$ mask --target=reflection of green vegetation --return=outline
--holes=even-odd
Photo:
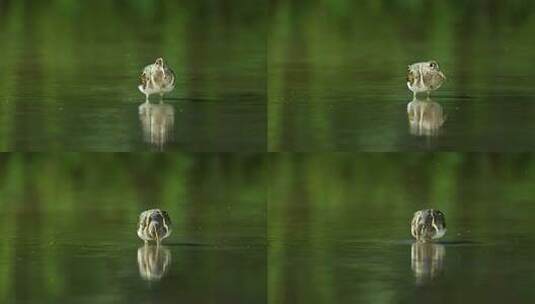
[[[11,154],[0,157],[0,229],[6,244],[0,247],[0,302],[7,303],[16,298],[22,302],[48,302],[59,297],[114,293],[126,299],[135,294],[130,287],[122,286],[124,280],[115,281],[116,274],[130,268],[136,270],[131,282],[138,282],[135,252],[142,243],[135,234],[138,214],[141,210],[158,207],[168,210],[173,222],[173,233],[167,243],[193,243],[206,244],[200,263],[190,247],[172,247],[176,265],[196,279],[184,285],[203,290],[208,286],[218,286],[216,281],[242,273],[244,282],[241,287],[247,300],[266,289],[264,280],[249,280],[249,275],[256,277],[259,269],[265,271],[265,259],[261,256],[244,259],[232,259],[233,255],[244,254],[230,251],[222,253],[210,248],[220,246],[239,246],[264,252],[265,224],[265,195],[264,162],[262,157],[253,155],[234,156],[230,155],[140,154],[60,154],[56,156]],[[252,264],[236,272],[230,271],[214,277],[216,269],[237,268],[238,262],[259,261],[260,265]],[[194,259],[184,265],[183,259]]]
[[[409,99],[404,79],[407,64],[429,58],[437,59],[448,76],[448,82],[438,93],[459,96],[478,95],[482,96],[512,94],[535,94],[532,84],[534,73],[530,65],[535,39],[535,7],[531,2],[523,0],[509,1],[384,1],[368,0],[360,1],[340,0],[336,1],[275,1],[272,7],[269,27],[268,51],[269,145],[272,150],[305,141],[312,135],[317,145],[325,147],[332,143],[337,129],[349,124],[356,130],[370,128],[369,111],[334,112],[332,104],[337,102],[356,103],[360,101],[374,101],[379,96],[381,101],[400,102]],[[484,127],[497,120],[504,121],[510,113],[481,111],[480,104],[455,100],[451,108],[456,108],[462,104],[463,113],[458,113],[459,119],[471,124],[465,131],[481,135]],[[382,132],[366,134],[368,142],[382,142],[386,150],[406,134],[405,130],[391,128]],[[294,103],[309,103],[313,105],[294,112]],[[404,125],[406,118],[399,114],[391,125]]]
[[[273,155],[270,159],[270,186],[268,210],[268,239],[270,240],[268,282],[269,303],[279,303],[298,293],[301,303],[330,303],[353,302],[346,297],[353,295],[367,303],[386,303],[399,298],[405,291],[404,286],[392,282],[393,268],[403,271],[407,266],[407,258],[395,254],[407,254],[401,246],[390,248],[393,243],[409,239],[409,222],[415,210],[427,207],[439,208],[445,212],[448,225],[447,240],[472,240],[485,243],[508,242],[515,238],[529,242],[535,240],[532,227],[534,223],[533,186],[535,179],[535,159],[529,155],[516,154],[498,155],[441,153],[433,154],[406,153],[374,153],[366,154]],[[489,276],[472,269],[465,274],[489,281]],[[491,267],[496,261],[487,256],[480,262]],[[362,250],[363,258],[356,254]]]

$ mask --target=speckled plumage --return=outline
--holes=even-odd
[[[144,211],[140,214],[139,219],[137,235],[146,243],[150,241],[154,241],[158,244],[164,239],[168,237],[171,233],[171,221],[166,211],[158,209],[152,209]]]
[[[421,242],[428,242],[442,237],[446,232],[446,226],[444,214],[441,211],[433,209],[423,209],[425,210],[420,210],[415,213],[411,222],[411,233],[414,238]]]
[[[412,64],[408,66],[407,79],[407,84],[408,88],[412,91],[414,95],[421,92],[426,92],[428,93],[437,89],[441,87],[446,78],[442,71],[441,71],[437,62],[433,60],[432,61],[422,62]]]
[[[174,89],[175,85],[175,75],[172,69],[165,64],[163,58],[158,58],[155,63],[149,65],[144,68],[140,76],[140,83],[138,88],[142,93],[146,95],[146,101],[148,101],[150,95],[155,94],[159,94],[162,98],[165,93],[169,93]]]

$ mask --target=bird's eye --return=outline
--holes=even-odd
[[[436,68],[437,67],[436,63],[432,62],[431,62],[429,66],[432,68]]]

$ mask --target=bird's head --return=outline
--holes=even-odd
[[[150,216],[150,222],[148,230],[150,235],[154,237],[158,241],[165,237],[170,229],[170,225],[171,223],[167,212],[163,211],[153,212]]]

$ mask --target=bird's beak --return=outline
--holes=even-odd
[[[439,71],[439,75],[445,80],[447,79],[445,75],[444,75],[442,71]]]

